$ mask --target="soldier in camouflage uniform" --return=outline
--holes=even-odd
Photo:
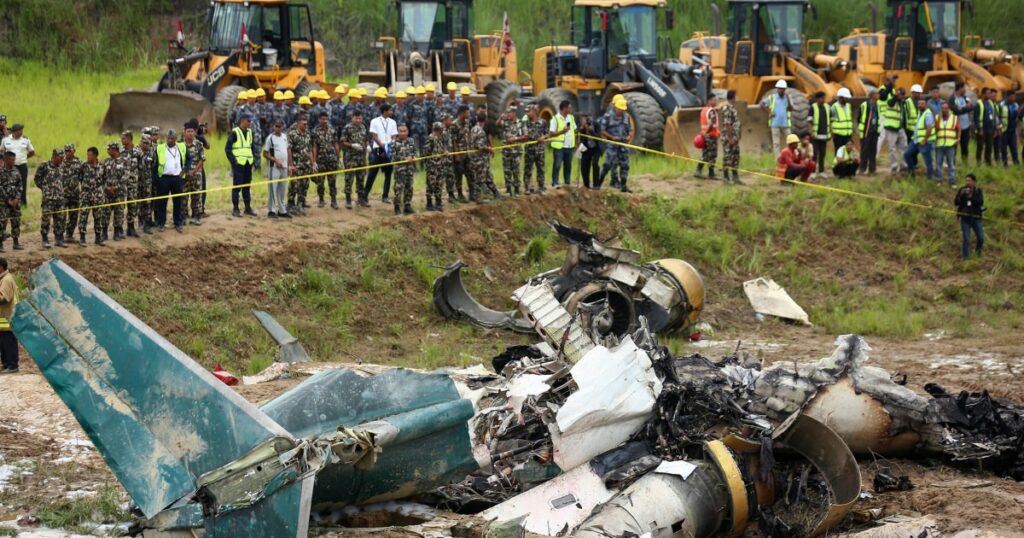
[[[392,107],[392,117],[395,121],[397,126],[405,125],[410,126],[408,122],[411,116],[411,112],[414,107],[414,101],[407,99],[407,94],[403,91],[398,91],[395,96],[395,103]],[[416,88],[410,87],[408,91],[413,92]]]
[[[60,169],[64,202],[62,208],[65,212],[66,220],[66,226],[63,234],[67,241],[74,241],[75,233],[78,224],[81,190],[82,169],[83,163],[75,155],[75,145],[70,143],[64,146],[64,158]]]
[[[435,157],[426,159],[424,166],[426,170],[426,210],[431,211],[443,211],[442,192],[442,186],[447,176],[450,165],[450,157],[443,157],[448,151],[448,143],[443,122],[434,122],[433,127],[433,132],[428,138],[424,150],[423,157]],[[452,198],[450,189],[448,198]],[[449,183],[449,189],[453,188]]]
[[[330,173],[327,175],[314,178],[319,199],[319,208],[325,207],[325,181],[329,191],[332,209],[338,209],[336,176],[334,172],[340,168],[338,138],[338,134],[330,124],[328,115],[324,113],[318,120],[318,125],[313,133],[313,140],[316,148],[317,162],[317,169],[322,173]]]
[[[394,163],[394,199],[393,204],[395,216],[403,213],[407,215],[414,213],[411,205],[413,194],[413,185],[417,152],[414,140],[409,137],[408,126],[398,126],[398,138],[392,144],[391,150],[392,154],[391,162]]]
[[[121,136],[121,140],[123,147],[121,157],[124,162],[125,171],[123,182],[125,189],[124,198],[128,203],[126,207],[127,219],[127,236],[139,238],[135,228],[135,223],[138,213],[138,207],[134,202],[138,192],[138,185],[140,181],[139,168],[139,162],[142,156],[142,151],[133,144],[133,133],[129,131],[124,131]]]
[[[289,173],[291,177],[308,175],[316,172],[316,162],[315,149],[312,138],[312,133],[308,128],[308,119],[306,113],[300,113],[296,120],[295,129],[288,133],[289,157]],[[295,179],[289,183],[288,198],[289,212],[294,215],[305,216],[306,198],[309,186],[309,178]]]
[[[448,201],[452,203],[456,202],[455,183],[454,173],[455,167],[455,158],[451,156],[437,159],[443,166],[440,170],[448,195]],[[453,132],[454,118],[446,113],[442,113],[441,122],[443,127],[442,138],[442,144],[445,153],[450,153],[453,149]]]
[[[138,218],[138,226],[147,234],[152,234],[153,217],[152,202],[147,200],[153,195],[153,177],[156,165],[156,159],[155,146],[152,141],[153,132],[151,128],[145,128],[140,143],[140,156],[138,160],[138,188],[135,199],[142,201],[135,203]]]
[[[15,165],[15,154],[9,150],[3,154],[4,165],[0,172],[0,252],[3,252],[3,241],[6,236],[6,230],[9,222],[11,229],[10,236],[13,240],[13,250],[22,250],[20,243],[21,189],[21,176]]]
[[[503,173],[506,191],[509,195],[516,196],[520,194],[520,171],[524,146],[516,145],[528,140],[525,126],[523,122],[519,120],[514,109],[510,107],[498,121],[497,125],[500,130],[504,146],[515,146],[502,149]]]
[[[736,90],[729,90],[727,94],[727,101],[720,111],[721,130],[723,142],[723,174],[726,182],[741,183],[738,172],[738,168],[740,161],[741,122],[735,105],[736,97]]]
[[[611,172],[611,186],[618,186],[622,192],[632,192],[627,188],[627,183],[630,165],[630,157],[628,148],[618,144],[608,144],[605,161]],[[608,118],[604,120],[604,125],[601,135],[605,139],[618,142],[628,142],[631,125],[631,118],[626,112],[628,106],[625,100],[617,102],[613,105],[614,113]]]
[[[87,161],[82,165],[79,222],[79,245],[84,246],[90,211],[94,220],[95,244],[103,245],[105,241],[102,234],[102,230],[105,226],[104,220],[105,214],[104,209],[95,207],[104,202],[103,182],[104,176],[104,168],[98,159],[98,150],[90,147],[87,153]]]
[[[119,143],[110,141],[107,148],[109,158],[103,162],[103,184],[104,204],[115,204],[102,209],[104,216],[101,231],[104,242],[109,238],[108,232],[110,223],[113,223],[114,233],[113,239],[118,242],[124,238],[123,230],[125,214],[124,209],[124,203],[126,190],[125,185],[125,178],[128,172],[125,160],[121,153]]]
[[[202,141],[197,138],[195,126],[191,124],[187,124],[185,129],[183,142],[186,147],[186,168],[184,176],[183,192],[188,194],[183,208],[185,220],[194,225],[200,225],[202,206],[201,201],[202,197],[201,188],[202,173],[205,166],[205,149]],[[188,218],[190,212],[192,218]]]
[[[340,133],[340,143],[343,149],[345,168],[350,169],[364,167],[366,163],[366,150],[368,142],[368,135],[363,123],[361,112],[356,111],[351,122]],[[359,198],[359,206],[369,207],[368,201],[363,200],[362,195],[364,178],[366,173],[364,169],[345,172],[345,183],[344,187],[346,202],[346,208],[352,209],[352,195],[353,183],[355,183],[356,191]]]
[[[330,122],[335,131],[340,133],[346,124],[342,123],[344,120],[346,105],[343,99],[348,95],[349,89],[347,85],[342,84],[335,88],[335,95],[333,99],[328,102],[327,106]]]
[[[42,196],[41,209],[41,228],[42,244],[44,248],[50,248],[49,238],[50,224],[53,222],[55,242],[58,247],[65,247],[64,239],[65,215],[62,211],[64,203],[63,181],[61,177],[60,168],[63,161],[63,152],[59,149],[54,149],[50,160],[42,164],[37,168],[35,176],[35,184],[41,191]]]
[[[283,92],[277,91],[274,95],[274,101],[270,116],[271,125],[280,120],[286,130],[290,125],[290,115],[286,99]]]
[[[470,147],[470,135],[473,127],[469,122],[469,110],[467,106],[460,106],[458,112],[458,116],[449,130],[451,143],[450,151],[455,153],[467,151]],[[466,184],[471,196],[473,192],[473,182],[470,169],[471,155],[469,154],[453,155],[452,176],[458,202],[466,203],[467,199],[463,193],[463,176],[466,176]],[[450,196],[449,202],[455,202]]]
[[[493,153],[489,136],[485,131],[486,111],[481,105],[477,113],[477,123],[471,131],[471,149],[478,150],[471,157],[470,163],[474,189],[471,189],[471,199],[480,204],[482,192],[490,192],[496,201],[502,198],[495,185],[491,168],[491,157]]]
[[[538,107],[532,104],[527,107],[527,113],[524,119],[527,139],[537,143],[525,146],[524,157],[524,170],[523,177],[525,193],[535,193],[531,183],[534,171],[536,169],[538,188],[541,193],[545,190],[544,183],[545,152],[546,146],[543,142],[547,139],[547,135],[549,131],[549,124],[540,117]]]
[[[421,151],[425,145],[431,130],[430,108],[426,100],[426,91],[417,88],[416,98],[413,102],[409,117],[410,129],[410,134]]]

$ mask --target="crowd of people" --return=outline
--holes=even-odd
[[[501,151],[506,197],[545,192],[547,146],[551,146],[550,186],[571,183],[573,160],[578,160],[584,187],[599,189],[610,174],[612,187],[629,192],[630,150],[625,144],[634,130],[626,99],[618,94],[600,117],[574,116],[571,103],[563,100],[550,119],[543,119],[537,106],[512,103],[489,125],[487,106],[470,104],[471,89],[450,82],[442,94],[433,85],[410,87],[391,96],[383,87],[373,92],[340,84],[332,94],[320,88],[298,97],[291,91],[242,90],[229,117],[230,129],[224,151],[231,165],[233,217],[258,216],[250,194],[255,172],[263,170],[268,181],[267,217],[287,219],[305,215],[312,202],[321,208],[368,207],[377,177],[384,176],[381,202],[392,205],[396,216],[413,213],[413,177],[417,167],[426,171],[425,210],[443,211],[444,203],[484,202],[485,198],[502,199],[490,168],[494,152]],[[995,91],[983,90],[980,101],[973,103],[960,83],[952,99],[942,100],[936,87],[927,100],[916,85],[908,97],[892,77],[853,113],[849,89],[841,88],[834,103],[826,104],[824,92],[811,96],[809,132],[793,133],[792,108],[785,80],[759,104],[767,113],[779,178],[805,181],[827,177],[828,143],[834,144],[831,172],[841,179],[876,172],[876,156],[887,144],[892,172],[916,173],[918,158],[924,159],[927,178],[940,182],[943,169],[954,186],[957,146],[966,162],[970,139],[977,139],[976,162],[1018,164],[1017,132],[1024,109],[1018,107],[1012,94],[995,103]],[[35,182],[42,195],[41,244],[49,249],[51,229],[55,246],[86,245],[89,216],[93,218],[93,242],[98,245],[166,230],[168,197],[172,205],[171,224],[180,233],[188,225],[199,225],[206,214],[206,126],[192,119],[180,129],[143,128],[138,146],[129,130],[107,145],[104,160],[96,147],[88,148],[83,162],[72,143],[56,149],[36,170]],[[741,125],[734,91],[729,91],[723,105],[712,95],[700,115],[702,157],[696,169],[696,177],[715,179],[719,142],[723,150],[723,180],[739,183]],[[20,210],[27,200],[28,160],[36,153],[21,124],[6,128],[6,117],[0,116],[4,165],[0,172],[0,239],[10,224],[14,250],[20,250]],[[975,232],[983,243],[980,221],[964,227]],[[339,190],[337,173],[345,180]]]

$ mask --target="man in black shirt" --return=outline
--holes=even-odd
[[[970,252],[970,234],[973,229],[977,241],[976,252],[980,257],[985,240],[982,221],[982,216],[984,209],[984,200],[982,190],[976,186],[976,177],[970,173],[966,178],[966,185],[959,189],[954,200],[961,226],[963,240],[962,245],[962,255],[964,259],[968,259]]]

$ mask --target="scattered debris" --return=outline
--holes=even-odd
[[[892,515],[875,522],[880,526],[846,535],[850,538],[937,538],[942,535],[939,530],[937,521],[932,516],[914,517],[899,515]]]
[[[693,324],[703,307],[705,290],[701,275],[687,262],[675,259],[666,259],[639,265],[640,252],[611,246],[587,232],[551,221],[550,226],[568,245],[565,262],[562,267],[534,276],[514,296],[524,314],[531,309],[542,316],[547,312],[522,306],[530,288],[540,290],[546,285],[556,303],[561,305],[567,314],[579,319],[582,332],[597,340],[611,334],[621,338],[635,331],[639,317],[646,317],[652,331],[659,333],[680,329]],[[523,319],[515,311],[499,312],[483,306],[472,297],[462,283],[461,271],[466,265],[456,261],[434,283],[433,294],[435,307],[445,319],[464,320],[485,328],[503,328],[525,333],[533,332],[536,319]]]
[[[743,287],[744,291],[755,312],[755,316],[760,315],[758,320],[762,321],[764,315],[768,315],[799,322],[805,325],[811,325],[807,314],[789,295],[786,291],[773,280],[760,277],[744,282]]]
[[[297,338],[292,335],[269,314],[267,312],[259,310],[252,310],[253,314],[271,337],[279,346],[279,355],[276,362],[285,363],[308,362],[311,360],[307,353]]]
[[[218,379],[224,383],[229,386],[238,385],[239,379],[222,368],[220,364],[217,364],[211,373]]]
[[[889,467],[884,467],[875,473],[873,481],[873,486],[875,493],[883,493],[891,491],[909,491],[914,487],[910,479],[907,475],[895,475]]]

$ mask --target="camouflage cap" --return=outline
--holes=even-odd
[[[7,122],[7,116],[4,114],[0,114],[0,122],[5,123]]]
[[[126,131],[122,131],[120,136],[123,138],[133,138],[133,132],[130,130],[124,130]]]
[[[433,130],[443,130],[444,126],[442,122],[437,122],[437,121],[433,123]]]
[[[67,143],[64,147],[64,151],[66,152],[75,151],[76,147],[74,143]]]
[[[59,148],[54,148],[52,151],[52,156],[63,156],[63,151]]]
[[[538,110],[538,106],[535,104],[531,103],[526,106],[526,110],[527,112],[536,111]]]
[[[148,137],[152,135],[152,131],[150,127],[145,127],[141,129],[141,133],[144,137]]]
[[[113,149],[118,150],[120,150],[120,146],[118,142],[114,141],[112,141],[107,144],[107,149],[109,150]]]

